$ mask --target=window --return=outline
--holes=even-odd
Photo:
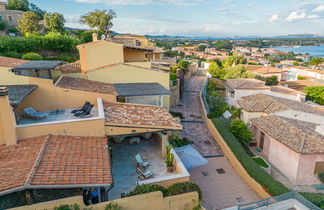
[[[13,21],[12,16],[8,16],[8,20],[11,21]]]
[[[320,161],[322,162],[317,162],[315,163],[315,167],[314,174],[318,174],[319,173],[324,172],[324,161]]]

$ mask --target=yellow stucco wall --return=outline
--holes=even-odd
[[[122,127],[106,126],[106,134],[109,136],[123,135],[132,134],[137,133],[135,134],[150,132],[155,132],[162,131],[158,129],[154,129],[138,128],[132,128]]]
[[[13,85],[28,84],[29,82],[28,77],[20,76],[16,75],[9,70],[12,68],[4,67],[0,67],[0,85]]]
[[[142,52],[138,50],[130,49],[124,49],[124,61],[127,62],[137,62],[135,61],[141,62],[146,60],[145,57],[145,52]]]
[[[175,210],[192,209],[198,205],[198,200],[199,200],[197,192],[192,192],[184,194],[174,195],[176,196],[163,197],[162,192],[158,191],[154,192],[125,198],[114,200],[113,202],[118,204],[122,209],[129,210]],[[57,207],[64,204],[70,204],[68,205],[78,204],[81,209],[88,208],[94,210],[100,210],[105,209],[107,204],[111,203],[111,201],[88,206],[84,206],[82,196],[77,196],[69,198],[45,202],[28,206],[24,206],[13,209],[16,210],[42,210],[44,209],[53,210]]]
[[[169,84],[169,72],[165,72],[156,70],[147,69],[121,64],[120,65],[112,66],[100,70],[89,72],[87,73],[89,81],[90,80],[111,83],[160,83],[164,87],[169,90],[170,89]],[[170,100],[169,101],[170,96],[163,96],[163,105],[165,108],[169,108]]]
[[[105,41],[101,40],[87,44],[78,46],[80,57],[81,67],[82,71],[86,71],[95,69],[96,68],[108,65],[125,62],[124,61],[123,49],[123,45]]]
[[[8,95],[4,96],[0,96],[0,144],[3,145],[1,144],[11,145],[16,144],[17,136],[16,137],[15,126],[16,124],[14,114],[13,115],[11,104],[10,106]]]

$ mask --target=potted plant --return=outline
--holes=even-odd
[[[166,146],[167,153],[166,158],[166,162],[167,172],[172,173],[174,169],[174,164],[173,166],[174,158],[174,154],[171,153],[172,145],[168,145],[170,146]]]

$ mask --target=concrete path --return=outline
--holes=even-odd
[[[184,95],[182,102],[182,106],[177,106],[172,108],[173,111],[182,112],[184,116],[184,118],[181,123],[185,129],[181,132],[181,136],[187,137],[192,142],[192,146],[204,156],[208,158],[209,164],[191,169],[190,174],[191,175],[190,180],[198,184],[202,190],[204,203],[203,206],[208,210],[212,210],[221,209],[238,205],[257,201],[261,199],[253,189],[246,183],[241,178],[236,172],[224,156],[222,151],[211,135],[206,125],[199,96],[199,92],[205,78],[204,76],[194,76],[186,80]]]

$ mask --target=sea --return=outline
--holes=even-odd
[[[309,46],[291,47],[282,47],[284,46],[276,47],[272,47],[274,48],[281,51],[294,52],[296,54],[304,54],[309,53],[309,55],[316,57],[320,57],[324,58],[324,45],[321,45],[317,46]]]

